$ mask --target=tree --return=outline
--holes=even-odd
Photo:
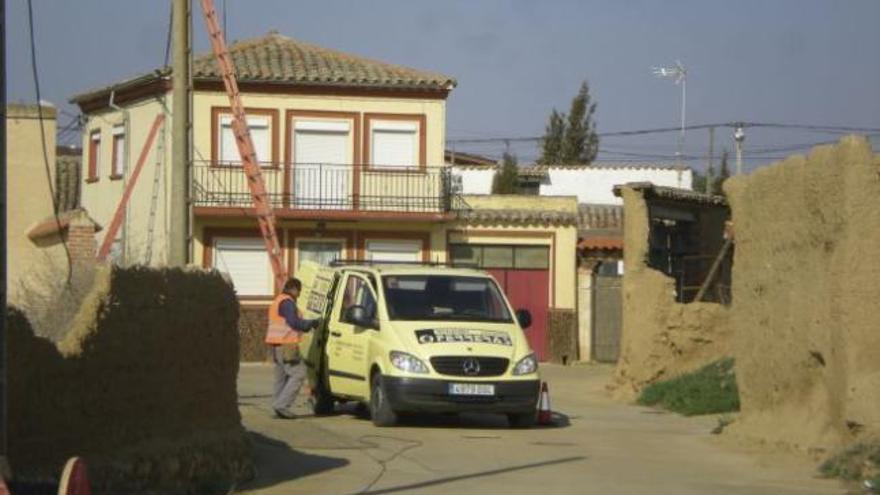
[[[516,155],[506,152],[503,155],[501,170],[495,173],[493,180],[492,189],[493,194],[518,194],[518,168]]]
[[[724,195],[724,192],[722,186],[725,180],[730,177],[730,171],[728,163],[729,153],[727,149],[723,149],[722,153],[720,167],[720,171],[717,177],[714,178],[712,188],[713,193]]]
[[[585,165],[591,163],[596,157],[599,142],[593,117],[597,104],[591,101],[588,84],[585,80],[581,85],[577,95],[573,98],[563,139],[561,154],[561,164],[578,164]]]
[[[730,172],[728,163],[729,153],[725,148],[722,153],[720,167],[720,172],[716,176],[714,166],[709,166],[707,170],[707,176],[696,171],[693,173],[693,189],[696,191],[704,191],[710,194],[724,194],[722,187],[723,182],[730,176]],[[712,177],[712,181],[707,189],[708,177]]]
[[[562,149],[565,130],[565,115],[560,113],[554,108],[549,118],[549,122],[545,129],[545,134],[542,140],[542,152],[541,157],[536,161],[540,164],[557,164],[562,163]]]

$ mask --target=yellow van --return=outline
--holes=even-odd
[[[514,311],[492,277],[480,270],[402,264],[325,266],[304,262],[297,274],[304,284],[299,304],[309,318],[322,317],[325,325],[307,335],[302,345],[308,367],[315,414],[331,413],[336,401],[359,401],[367,404],[373,421],[378,426],[395,425],[399,413],[419,413],[488,412],[506,414],[512,427],[527,427],[534,423],[540,385],[537,360],[522,331],[531,325],[531,317],[527,310]]]

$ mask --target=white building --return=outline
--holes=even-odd
[[[633,182],[650,182],[656,185],[688,189],[692,189],[693,175],[692,170],[667,164],[641,163],[595,163],[589,166],[537,166],[521,167],[520,174],[523,187],[543,196],[577,196],[579,204],[590,204],[622,205],[622,200],[613,195],[613,186]],[[498,166],[488,165],[465,165],[455,164],[453,168],[453,175],[460,179],[462,193],[467,194],[491,194],[492,181]]]

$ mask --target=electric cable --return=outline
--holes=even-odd
[[[64,249],[68,266],[67,272],[66,285],[70,288],[72,281],[72,261],[70,251],[66,240],[62,232],[62,227],[58,209],[58,201],[55,195],[55,189],[53,184],[48,155],[45,133],[44,117],[42,111],[42,103],[38,72],[38,67],[36,54],[32,0],[27,0],[29,34],[31,54],[31,64],[36,96],[43,159],[47,183],[49,190],[53,208],[53,214],[60,239]]]

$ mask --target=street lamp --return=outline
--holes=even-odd
[[[736,171],[736,175],[740,175],[742,172],[742,145],[745,138],[744,127],[743,123],[737,123],[735,128],[733,138],[734,136],[737,158]]]
[[[678,148],[676,153],[678,164],[681,165],[683,160],[683,152],[685,137],[686,94],[686,82],[687,70],[680,61],[677,61],[673,67],[657,67],[653,68],[654,75],[660,78],[673,79],[676,85],[681,85],[681,129],[678,141]]]

